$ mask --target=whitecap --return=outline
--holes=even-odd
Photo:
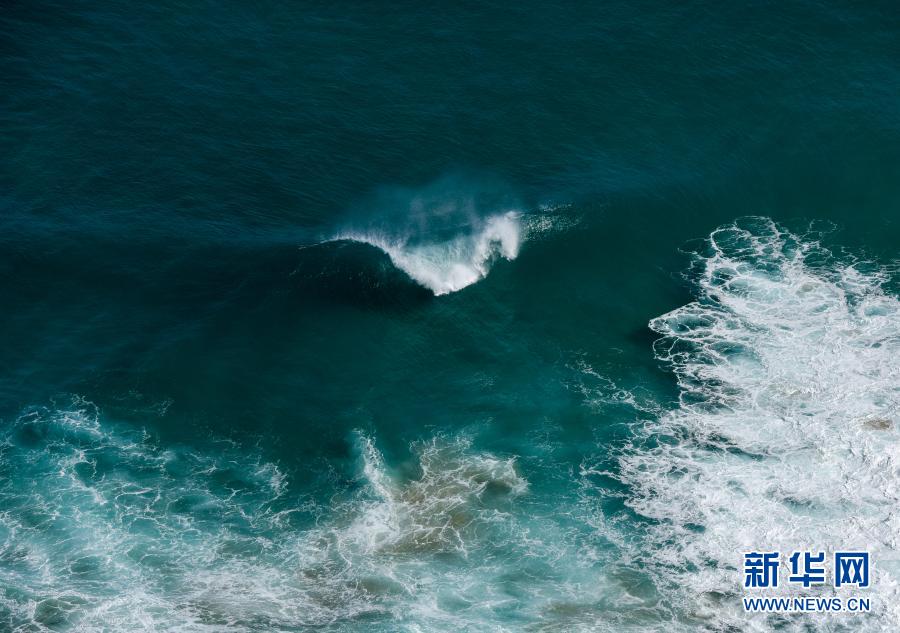
[[[455,292],[471,285],[486,277],[495,261],[500,258],[512,261],[518,256],[522,239],[522,229],[519,212],[509,211],[500,214],[492,215],[463,227],[454,235],[443,238],[428,234],[415,237],[411,235],[393,236],[387,233],[373,230],[360,232],[350,231],[339,234],[333,239],[353,241],[370,245],[385,252],[396,267],[402,270],[412,279],[438,296]]]

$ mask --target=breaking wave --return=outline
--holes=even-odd
[[[674,371],[681,393],[676,409],[640,427],[630,447],[621,454],[615,476],[629,487],[629,508],[650,521],[646,540],[634,554],[636,562],[654,576],[654,583],[673,609],[672,625],[713,630],[892,630],[900,626],[898,547],[900,483],[900,301],[886,290],[890,272],[866,262],[837,257],[824,248],[815,235],[794,235],[766,219],[748,219],[714,231],[696,258],[697,301],[651,320],[650,327],[662,336],[655,344],[655,355]],[[876,566],[872,616],[749,616],[740,610],[741,552],[753,550],[835,550],[870,549]],[[824,587],[803,591],[829,593],[835,589]]]
[[[355,232],[351,231],[340,234],[334,239],[352,241],[370,245],[386,253],[396,267],[402,270],[412,279],[439,296],[460,290],[477,282],[487,276],[493,263],[499,258],[514,260],[518,255],[522,239],[522,228],[519,212],[508,211],[501,214],[477,220],[459,229],[459,233],[444,238],[429,234],[418,236],[407,234],[396,236],[380,231]]]

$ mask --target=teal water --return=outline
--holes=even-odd
[[[0,11],[0,350],[0,631],[456,631],[889,630],[897,626],[900,381],[900,306],[897,279],[900,190],[900,29],[891,3],[611,4],[597,5],[273,2],[7,3]],[[870,548],[878,566],[872,615],[841,617],[750,617],[740,612],[740,554],[751,548]]]

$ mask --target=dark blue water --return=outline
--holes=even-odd
[[[892,3],[600,4],[273,3],[7,3],[0,11],[0,511],[0,631],[595,631],[891,628],[900,622],[895,593],[900,396],[897,279],[900,191],[900,26]],[[880,564],[874,614],[844,620],[751,618],[740,612],[738,560],[745,549],[869,547]]]

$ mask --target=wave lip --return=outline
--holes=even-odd
[[[466,230],[444,239],[415,238],[409,235],[395,238],[381,231],[348,232],[337,235],[333,240],[345,240],[371,245],[387,254],[394,266],[402,270],[412,279],[438,296],[455,292],[471,285],[486,277],[497,258],[513,260],[518,256],[522,240],[522,230],[519,212],[509,211],[502,214],[490,216],[477,222]]]

